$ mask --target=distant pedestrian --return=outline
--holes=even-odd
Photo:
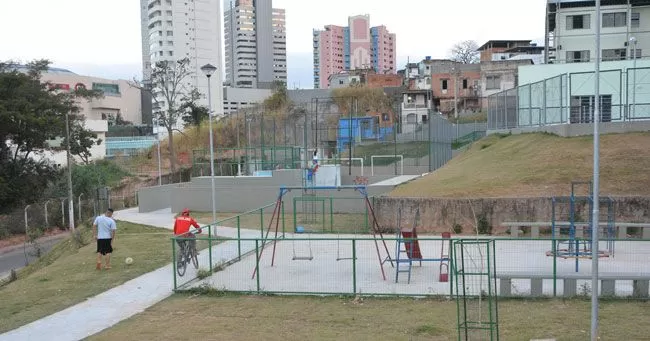
[[[113,250],[112,243],[115,239],[116,223],[112,217],[113,213],[113,208],[108,208],[105,214],[97,217],[96,218],[93,224],[94,237],[97,241],[97,258],[96,269],[101,271],[102,260],[102,256],[104,256],[105,264],[105,269],[111,269],[110,261],[110,257]]]

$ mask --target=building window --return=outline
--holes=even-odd
[[[636,12],[632,12],[634,13],[631,13],[631,27],[634,28],[639,28],[640,26],[640,13]]]
[[[631,57],[638,59],[642,58],[642,50],[640,49],[636,49],[636,53],[633,57],[632,55]]]
[[[500,81],[500,76],[486,76],[486,89],[489,90],[499,89],[501,88]]]
[[[567,63],[585,62],[589,62],[590,60],[590,51],[586,50],[582,51],[567,51],[566,60]]]
[[[448,90],[448,80],[444,79],[442,80],[441,81],[441,88],[444,92],[444,90]]]
[[[602,16],[602,27],[605,28],[618,27],[622,27],[626,26],[627,21],[627,17],[626,12],[618,12],[616,13],[604,13]]]
[[[573,15],[567,16],[567,30],[578,29],[589,29],[590,27],[590,17],[589,13],[584,15]]]
[[[467,89],[468,87],[468,81],[467,79],[463,79],[462,82],[462,87],[463,89]]]
[[[594,114],[595,96],[571,96],[570,117],[570,123],[592,123]],[[611,122],[612,116],[612,95],[600,95],[600,102],[601,122]]]
[[[94,90],[101,91],[104,95],[109,96],[120,96],[119,85],[115,84],[101,83],[93,83],[92,85],[92,89]]]
[[[605,61],[625,60],[626,58],[626,49],[603,49],[602,52],[602,60]]]

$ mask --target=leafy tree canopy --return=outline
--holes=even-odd
[[[52,84],[41,79],[43,73],[48,69],[50,62],[46,60],[38,60],[29,63],[24,67],[12,62],[0,62],[0,127],[0,211],[5,211],[24,203],[38,200],[54,175],[58,172],[57,167],[38,155],[46,151],[55,151],[63,149],[67,142],[64,137],[63,143],[56,145],[51,142],[66,136],[66,114],[69,119],[71,138],[70,142],[72,153],[87,160],[90,155],[89,150],[92,145],[98,143],[96,135],[84,128],[79,100],[100,97],[99,92],[82,89],[71,91],[61,91]]]

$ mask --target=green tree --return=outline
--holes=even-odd
[[[99,97],[98,92],[82,89],[71,91],[60,91],[52,83],[42,81],[42,74],[48,69],[50,62],[46,60],[36,60],[23,67],[13,62],[0,62],[0,128],[0,165],[0,212],[9,210],[23,203],[37,201],[58,172],[58,168],[42,157],[44,152],[61,150],[51,142],[66,135],[66,116],[68,116],[71,129],[71,148],[74,154],[89,157],[88,147],[96,142],[95,135],[83,128],[83,117],[80,113],[79,100]]]
[[[188,57],[177,61],[164,61],[156,62],[151,72],[151,78],[142,82],[136,82],[133,86],[150,93],[153,100],[153,115],[159,124],[167,130],[168,136],[168,142],[167,146],[169,152],[171,173],[175,173],[177,165],[174,144],[174,130],[179,131],[176,127],[179,122],[187,110],[188,106],[199,98],[200,94],[197,90],[187,86],[187,78],[193,74]]]
[[[196,127],[197,131],[200,130],[201,123],[208,118],[209,114],[209,108],[195,103],[200,99],[201,95],[199,91],[195,89],[190,92],[190,95],[184,96],[181,100],[181,104],[180,109],[183,113],[182,118],[185,124],[185,127],[192,126]]]
[[[349,115],[350,109],[352,109],[353,116],[364,116],[366,111],[381,112],[388,112],[392,110],[392,101],[390,97],[386,95],[381,88],[371,88],[363,86],[352,86],[354,87],[337,88],[332,91],[334,100],[342,114]]]

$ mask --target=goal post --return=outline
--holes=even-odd
[[[399,159],[400,165],[400,175],[404,175],[404,159],[403,155],[372,155],[371,158],[371,175],[374,176],[374,159],[377,158],[382,158]]]

